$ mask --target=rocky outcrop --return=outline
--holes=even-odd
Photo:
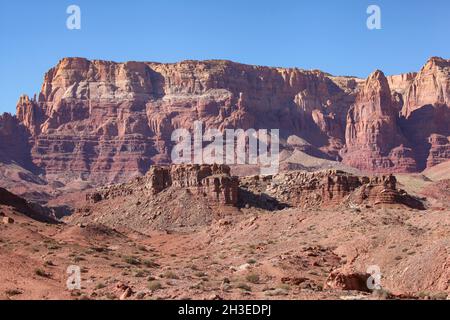
[[[397,189],[397,181],[393,175],[368,177],[362,176],[356,176],[339,170],[327,170],[312,173],[303,171],[290,172],[268,177],[262,177],[258,176],[241,178],[242,201],[246,201],[255,206],[266,207],[275,202],[287,206],[307,209],[312,208],[347,206],[351,208],[356,208],[366,205],[404,205],[418,209],[424,209],[423,204],[418,200],[410,196],[406,192]]]
[[[230,167],[223,165],[176,165],[167,167],[153,166],[144,177],[137,178],[126,184],[121,184],[100,188],[96,191],[86,195],[87,202],[96,203],[105,200],[137,194],[141,194],[147,197],[151,197],[169,188],[173,189],[183,189],[206,198],[210,200],[212,204],[236,206],[238,201],[238,191],[239,181],[237,177],[230,176]]]
[[[153,166],[145,176],[136,178],[128,183],[99,188],[95,192],[87,194],[86,200],[91,203],[96,203],[121,197],[136,196],[134,197],[152,198],[162,192],[169,189],[173,192],[177,190],[183,190],[207,200],[211,205],[227,206],[228,205],[241,207],[252,206],[272,210],[277,210],[287,207],[313,208],[326,207],[335,207],[343,205],[354,208],[365,205],[404,205],[418,209],[423,209],[422,202],[408,195],[405,191],[397,189],[397,180],[393,175],[367,177],[354,175],[338,170],[327,170],[315,172],[295,171],[269,176],[234,177],[229,175],[230,167],[223,165],[174,165],[166,167]]]
[[[211,225],[215,221],[226,224],[227,219],[251,212],[266,211],[277,211],[289,208],[297,208],[302,212],[313,211],[324,209],[338,210],[342,212],[359,212],[373,206],[391,207],[402,210],[405,205],[411,208],[423,209],[422,202],[397,189],[395,176],[359,177],[340,171],[332,170],[310,173],[302,171],[292,172],[271,176],[233,177],[226,173],[230,169],[226,166],[200,166],[178,165],[170,167],[153,166],[148,174],[134,179],[128,183],[100,188],[86,196],[87,202],[81,203],[73,216],[67,219],[73,223],[81,223],[85,221],[94,221],[114,228],[125,225],[134,229],[143,231],[151,229],[165,230],[180,227],[194,227]]]
[[[34,136],[40,133],[40,126],[43,122],[44,114],[43,115],[44,110],[40,108],[36,100],[36,96],[31,99],[28,96],[24,95],[19,98],[16,109],[16,115],[17,119],[24,127],[28,129],[29,133]]]
[[[203,180],[208,177],[216,175],[230,176],[230,167],[225,165],[176,165],[169,167],[171,168],[170,173],[173,186],[182,187],[196,187],[202,184]]]
[[[236,177],[230,177],[229,175],[221,174],[207,177],[202,180],[201,187],[201,191],[214,203],[219,203],[227,205],[231,205],[236,206],[238,203],[238,197],[239,179]]]
[[[325,283],[324,287],[327,289],[333,289],[349,291],[355,291],[368,292],[372,291],[368,288],[368,280],[370,276],[369,274],[358,272],[346,270],[341,270],[337,269],[332,271],[329,275]]]
[[[3,188],[0,188],[0,206],[6,206],[11,208],[15,211],[20,213],[32,219],[43,222],[50,223],[57,223],[57,220],[55,216],[55,212],[51,208],[43,207],[37,204],[28,201],[14,194]]]

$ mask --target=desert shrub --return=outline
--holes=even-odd
[[[162,287],[161,283],[158,281],[154,280],[149,282],[147,287],[148,287],[149,290],[154,291],[160,290]]]
[[[194,274],[196,277],[201,277],[199,278],[206,277],[207,277],[207,274],[205,272],[199,271]]]
[[[252,290],[250,286],[244,283],[241,283],[236,286],[236,287],[245,291],[250,291]]]
[[[172,271],[166,271],[163,275],[164,278],[171,279],[179,279],[179,277]]]
[[[80,256],[75,256],[73,259],[74,262],[76,263],[81,261],[85,261],[85,258],[84,258]]]
[[[260,276],[257,274],[250,274],[246,276],[246,280],[251,283],[255,284],[259,283],[260,279]]]
[[[132,265],[139,265],[140,263],[139,259],[135,257],[131,256],[126,256],[128,257],[124,257],[124,261],[129,264]]]
[[[19,295],[23,293],[19,290],[15,289],[9,289],[5,291],[5,294],[10,297],[13,296]]]
[[[36,270],[35,268],[35,274],[41,277],[48,278],[52,277],[51,276],[50,274],[45,271],[41,269],[37,268]]]
[[[106,299],[111,300],[117,300],[117,296],[112,293],[108,292],[106,294]]]
[[[280,289],[287,290],[285,291],[290,291],[291,287],[287,284],[281,284],[277,287]]]
[[[143,245],[139,245],[137,248],[141,251],[147,252],[147,248]]]
[[[288,295],[288,291],[284,289],[278,288],[277,289],[273,289],[271,290],[265,291],[265,295],[268,296],[284,296]]]
[[[140,276],[141,278],[146,276],[146,272],[142,271],[143,270],[138,270],[134,275],[134,276],[139,278]]]
[[[95,288],[97,290],[99,290],[104,288],[107,286],[103,283],[98,283]]]
[[[388,290],[382,289],[377,289],[379,290],[374,290],[372,293],[372,295],[378,299],[382,299],[384,300],[389,299],[393,296],[392,295]]]
[[[47,266],[55,266],[55,264],[50,260],[48,260],[44,262],[44,265]]]
[[[146,295],[146,293],[141,291],[142,292],[138,292],[136,295],[136,299],[138,300],[142,300]]]
[[[143,263],[146,267],[151,268],[155,268],[159,266],[158,264],[151,260],[144,260]]]

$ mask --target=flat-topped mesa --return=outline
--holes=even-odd
[[[160,193],[169,188],[176,189],[184,189],[203,197],[207,197],[213,204],[232,205],[237,205],[238,199],[239,178],[230,176],[230,167],[223,165],[213,165],[186,165],[158,166],[152,166],[145,176],[136,178],[129,183],[110,186],[99,189],[95,192],[87,195],[87,201],[95,203],[103,200],[140,193],[144,196],[150,197]]]
[[[358,206],[365,204],[369,205],[388,204],[403,204],[415,208],[422,209],[422,204],[402,191],[397,190],[396,182],[396,178],[391,175],[384,176],[366,177],[355,176],[345,172],[337,170],[328,170],[311,173],[303,171],[296,171],[263,178],[258,176],[241,179],[241,187],[255,194],[260,194],[262,199],[268,197],[289,206],[305,208],[332,207],[343,205]]]

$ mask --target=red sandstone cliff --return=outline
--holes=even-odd
[[[202,120],[207,127],[230,128],[280,128],[282,141],[295,134],[308,142],[314,155],[330,159],[339,159],[358,168],[375,171],[416,171],[449,159],[449,60],[432,58],[420,72],[386,78],[381,72],[375,72],[364,84],[360,79],[349,77],[334,77],[322,72],[245,65],[226,61],[187,61],[171,64],[137,62],[117,63],[105,61],[91,61],[80,58],[68,58],[62,60],[46,74],[42,88],[36,99],[21,97],[18,104],[16,117],[4,116],[0,119],[0,156],[21,160],[27,157],[35,167],[59,179],[88,178],[99,183],[126,180],[131,176],[144,174],[154,163],[168,163],[172,144],[170,137],[173,130],[179,128],[191,128],[194,120]],[[21,137],[13,147],[9,139],[10,135]]]
[[[417,168],[411,149],[405,147],[407,141],[402,134],[397,122],[399,107],[391,93],[391,90],[387,79],[381,71],[377,71],[369,76],[364,85],[359,92],[355,103],[350,109],[348,114],[346,134],[346,147],[343,151],[344,162],[351,166],[370,171],[413,171]]]
[[[252,66],[225,61],[187,61],[174,64],[166,64],[135,62],[120,63],[72,58],[64,59],[46,74],[42,88],[37,101],[22,97],[17,107],[17,118],[30,134],[31,156],[35,165],[50,174],[64,175],[68,178],[88,176],[96,180],[116,181],[133,174],[144,174],[153,163],[168,163],[172,144],[170,137],[173,130],[179,128],[191,128],[194,120],[202,120],[207,127],[230,128],[281,128],[284,137],[294,134],[304,137],[325,157],[336,158],[344,142],[345,115],[356,86],[355,80],[349,79],[345,82],[336,83],[322,72]]]
[[[450,153],[450,60],[435,57],[430,59],[417,75],[407,91],[405,95],[405,101],[401,113],[402,117],[400,123],[405,134],[415,148],[416,158],[420,169],[424,169],[443,162],[449,159]]]
[[[28,141],[28,133],[26,129],[20,125],[20,123],[17,118],[7,113],[0,115],[0,163],[6,163],[15,162],[24,167],[30,168],[31,164]]]
[[[342,152],[345,163],[363,169],[374,171],[405,172],[421,171],[432,166],[448,160],[450,152],[450,60],[434,57],[429,60],[418,74],[413,73],[390,77],[386,80],[383,76],[379,76],[377,80],[373,79],[374,75],[369,78],[363,88],[359,93],[355,104],[350,110],[347,123],[346,146]],[[372,112],[367,112],[368,107]]]

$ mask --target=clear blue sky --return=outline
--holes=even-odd
[[[252,64],[319,69],[335,74],[365,76],[378,67],[388,74],[393,74],[418,70],[430,56],[440,56],[450,58],[450,0],[370,0],[222,0],[109,0],[39,0],[0,0],[0,113],[6,111],[13,112],[19,95],[23,93],[32,94],[39,92],[44,73],[63,57],[73,56],[120,61],[134,60],[172,62],[187,59],[225,59]],[[382,10],[382,30],[369,31],[366,26],[366,10],[369,4],[378,4]],[[80,5],[82,12],[82,28],[79,32],[66,29],[66,9],[71,4]]]

